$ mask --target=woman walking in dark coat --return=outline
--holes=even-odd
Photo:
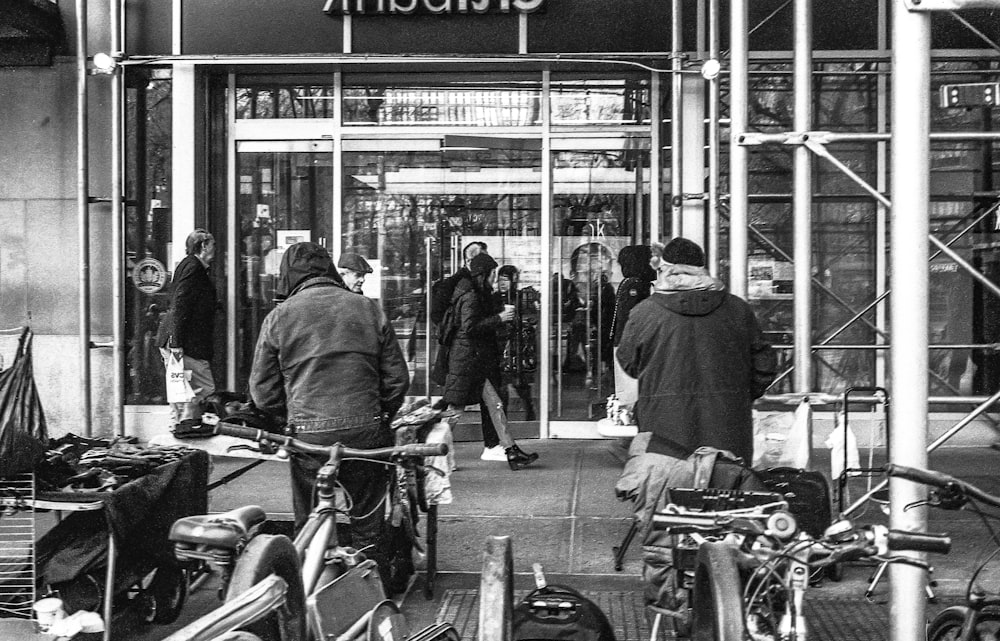
[[[487,254],[479,254],[469,262],[470,277],[459,281],[452,296],[451,306],[443,321],[450,336],[444,341],[451,346],[442,400],[452,409],[460,411],[465,405],[476,403],[482,398],[489,411],[482,415],[484,450],[482,458],[486,460],[506,460],[512,470],[521,469],[537,459],[537,454],[527,454],[520,449],[508,433],[506,416],[503,411],[503,404],[497,391],[502,384],[501,357],[497,339],[497,331],[502,323],[513,319],[513,312],[504,311],[497,313],[491,293],[496,279],[497,263]]]

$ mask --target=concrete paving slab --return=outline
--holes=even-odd
[[[608,518],[582,517],[577,519],[573,534],[572,556],[570,562],[573,573],[584,575],[611,574],[629,575],[639,577],[642,569],[641,558],[641,547],[639,541],[633,541],[625,557],[625,562],[621,573],[615,572],[612,548],[620,544],[631,524],[631,518]]]
[[[570,573],[572,519],[565,518],[539,517],[526,518],[506,517],[499,518],[442,517],[439,522],[438,568],[440,572],[467,572],[480,573],[482,566],[482,556],[487,536],[511,536],[515,572],[530,574],[532,563],[541,563],[549,572]]]

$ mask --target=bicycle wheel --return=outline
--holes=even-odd
[[[187,577],[183,569],[174,563],[166,563],[157,568],[149,584],[141,598],[143,603],[143,619],[148,623],[166,624],[173,623],[179,616],[186,599],[188,586]]]
[[[927,634],[927,641],[954,641],[960,638],[961,631],[967,617],[974,613],[966,606],[954,606],[941,611],[929,624]],[[1000,638],[1000,612],[993,610],[988,610],[979,613],[975,628],[972,637],[973,641],[990,641]]]
[[[739,569],[737,562],[737,550],[733,545],[719,542],[705,542],[698,548],[694,584],[691,600],[691,637],[693,641],[743,641],[744,635],[742,592]]]
[[[302,641],[305,637],[305,597],[302,585],[300,562],[293,544],[286,536],[261,534],[252,539],[237,560],[226,593],[226,602],[230,601],[271,574],[276,574],[287,582],[288,588],[284,606],[266,617],[242,628],[256,635],[263,641]]]

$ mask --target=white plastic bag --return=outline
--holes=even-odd
[[[166,394],[168,403],[187,403],[193,400],[195,395],[189,381],[191,375],[189,370],[185,370],[182,356],[177,358],[172,352],[168,357],[165,364],[166,370]]]
[[[853,429],[845,426],[843,412],[837,412],[836,417],[836,426],[827,439],[825,444],[831,451],[831,475],[832,479],[838,479],[844,471],[845,451],[845,428],[846,430],[846,453],[847,469],[861,469],[860,460],[857,442]]]
[[[808,399],[804,399],[794,412],[782,412],[763,416],[755,415],[754,453],[753,468],[762,469],[777,467],[808,468],[810,458],[810,447],[812,411]]]

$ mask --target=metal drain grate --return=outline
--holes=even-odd
[[[889,637],[889,607],[887,603],[873,603],[861,598],[807,598],[806,613],[811,638],[817,641],[887,641]],[[614,628],[617,641],[647,641],[650,631],[645,619],[643,596],[639,591],[586,591],[582,593],[595,602],[607,615]],[[436,620],[450,622],[455,626],[463,641],[475,641],[478,624],[478,589],[454,589],[445,591]],[[673,639],[674,633],[668,629],[661,635],[661,639]],[[528,591],[518,591],[515,595],[515,603],[523,598]]]

